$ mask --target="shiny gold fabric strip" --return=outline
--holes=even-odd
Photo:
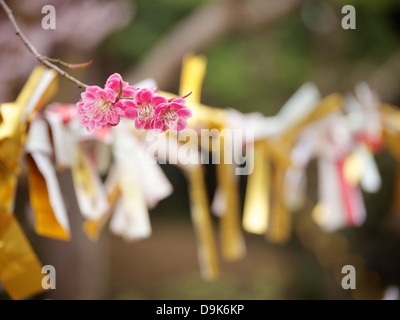
[[[200,270],[202,277],[207,280],[215,280],[219,275],[219,270],[217,254],[209,205],[204,177],[204,166],[198,165],[185,170],[187,176],[189,187],[189,196],[191,211],[191,215],[196,235],[197,241]],[[201,94],[201,88],[205,73],[206,63],[205,58],[191,55],[187,55],[184,60],[181,76],[180,93],[181,97],[192,91],[192,93],[187,99],[188,105],[191,109],[194,117],[187,122],[190,127],[195,128],[200,119],[197,116],[201,109],[199,105]],[[212,120],[212,114],[208,114],[207,118]]]
[[[270,242],[278,244],[283,244],[290,240],[292,225],[292,219],[291,214],[285,205],[284,200],[284,180],[286,169],[287,168],[278,163],[274,163],[272,174],[272,179],[273,183],[272,187],[273,193],[273,198],[271,214],[270,227],[267,233],[267,238]]]
[[[36,111],[40,110],[53,96],[57,88],[57,75],[54,71],[41,67],[36,67],[32,73],[15,102],[2,104],[0,108],[0,232],[0,279],[11,298],[16,299],[23,299],[43,290],[41,284],[42,276],[40,263],[12,212],[16,182],[16,175],[19,171],[19,162],[27,137],[27,130],[29,123]],[[42,181],[41,186],[46,184]]]
[[[19,172],[18,160],[20,157],[23,149],[22,146],[22,136],[27,132],[23,133],[20,127],[19,120],[24,106],[19,104],[13,103],[3,103],[0,107],[0,112],[3,120],[0,126],[0,161],[4,163],[8,167],[16,174]]]
[[[217,182],[220,192],[222,192],[225,200],[225,209],[220,218],[220,233],[222,254],[225,260],[230,261],[235,261],[243,258],[246,253],[245,241],[242,232],[240,220],[240,207],[237,176],[235,176],[235,164],[230,164],[223,163],[216,165],[217,175]],[[221,148],[223,151],[223,143],[221,143]],[[223,155],[221,155],[221,162],[223,161]]]
[[[203,166],[198,166],[187,172],[189,187],[189,196],[192,220],[197,239],[199,264],[202,277],[206,280],[215,280],[219,275],[219,268],[211,217],[204,178],[204,171]]]
[[[256,234],[265,234],[267,231],[269,223],[270,205],[270,184],[271,177],[270,168],[270,164],[267,157],[266,148],[266,143],[263,141],[256,141],[254,148],[254,169],[247,179],[247,185],[245,197],[243,221],[243,228],[248,232]]]
[[[16,188],[17,180],[17,176],[7,167],[0,161],[0,207],[4,207],[9,211],[13,211],[13,205]]]
[[[61,240],[70,240],[70,233],[63,229],[63,228],[57,220],[50,202],[49,194],[47,188],[46,181],[37,167],[36,164],[31,155],[27,155],[26,160],[28,172],[29,194],[32,207],[35,213],[35,226],[37,234],[42,236],[49,237]]]
[[[0,279],[5,289],[12,299],[23,299],[43,291],[41,283],[43,276],[41,273],[42,267],[37,257],[24,234],[15,216],[2,206],[0,208]]]

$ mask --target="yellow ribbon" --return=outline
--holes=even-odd
[[[273,167],[272,175],[273,187],[273,199],[271,212],[270,227],[267,234],[267,238],[272,242],[282,244],[287,242],[290,238],[292,226],[292,216],[290,211],[286,208],[284,200],[284,182],[286,171],[288,166],[288,162],[284,163],[277,157],[272,157]],[[289,158],[290,152],[303,128],[325,117],[329,114],[341,110],[343,106],[343,97],[339,94],[332,94],[321,100],[317,107],[308,115],[300,121],[294,124],[284,132],[282,136],[271,140],[270,143],[278,148],[282,149],[282,152]]]
[[[244,205],[243,224],[243,228],[248,232],[256,234],[265,234],[268,228],[270,211],[270,166],[267,155],[265,141],[256,141],[254,147],[254,169],[247,179],[247,185]]]
[[[35,213],[35,225],[37,234],[48,237],[66,241],[70,239],[70,235],[68,231],[63,228],[57,220],[51,204],[46,182],[31,155],[27,155],[26,161],[28,173],[29,193],[31,205]]]
[[[0,108],[0,232],[0,278],[9,295],[14,299],[22,299],[43,290],[41,284],[42,276],[40,263],[12,212],[12,205],[16,188],[16,174],[20,171],[18,165],[27,137],[27,129],[34,113],[42,108],[51,98],[57,90],[57,82],[56,73],[41,67],[36,67],[32,73],[15,102],[2,104]]]
[[[24,234],[15,216],[1,205],[0,210],[0,279],[9,296],[13,299],[23,299],[38,293],[43,290],[41,283],[43,276],[41,272],[42,266]]]
[[[235,164],[228,164],[223,162],[224,150],[224,141],[221,139],[220,147],[221,145],[220,157],[221,163],[216,165],[217,181],[218,190],[221,192],[225,202],[225,209],[220,218],[220,231],[222,255],[228,261],[234,261],[242,258],[246,253],[246,248],[241,228],[240,217],[240,201],[239,188],[237,178],[235,175]]]
[[[291,231],[291,214],[285,205],[284,200],[284,179],[286,171],[286,167],[280,164],[275,162],[272,174],[273,189],[272,191],[273,199],[271,213],[270,223],[270,227],[267,233],[267,239],[274,243],[281,244],[285,243],[290,239]]]
[[[209,280],[215,280],[219,275],[219,271],[217,253],[214,237],[211,217],[204,178],[204,170],[202,165],[191,167],[186,171],[189,187],[189,194],[192,219],[197,239],[198,253],[201,274],[204,279]],[[204,77],[206,62],[204,58],[198,57],[187,56],[184,60],[181,78],[180,94],[185,95],[192,90],[192,95],[187,98],[188,104],[192,111],[194,120],[191,125],[198,123],[197,114],[198,114],[201,91],[201,85]]]

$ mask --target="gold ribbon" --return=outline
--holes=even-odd
[[[220,218],[220,233],[222,254],[225,260],[230,261],[234,261],[242,258],[246,253],[246,248],[241,228],[240,217],[240,197],[238,192],[239,188],[237,178],[235,175],[235,164],[228,164],[223,161],[224,155],[224,147],[225,141],[221,139],[220,142],[220,159],[221,163],[216,165],[217,181],[217,187],[220,193],[221,192],[225,202],[224,210]]]
[[[16,175],[8,168],[1,162],[0,163],[0,205],[10,211],[12,211],[13,203],[16,189],[17,179]]]
[[[39,235],[66,241],[70,239],[70,235],[68,231],[63,228],[57,220],[51,204],[46,182],[31,155],[27,155],[26,160],[28,173],[29,195],[31,204],[35,214],[35,221],[36,231]]]
[[[340,111],[343,107],[343,97],[339,94],[335,93],[328,96],[321,100],[317,107],[308,115],[303,119],[295,124],[291,127],[287,129],[282,138],[292,145],[302,129],[307,126],[321,119],[334,112]]]
[[[192,220],[197,240],[198,254],[201,276],[206,280],[215,280],[219,275],[219,270],[216,246],[213,231],[211,216],[208,203],[206,188],[204,181],[204,173],[203,166],[200,165],[186,172],[189,186],[189,195]]]
[[[4,207],[0,206],[0,279],[9,296],[13,299],[23,299],[38,293],[43,290],[41,283],[43,276],[41,272],[42,266],[24,234],[15,216]]]
[[[0,124],[0,161],[4,162],[10,169],[17,173],[19,171],[18,162],[23,150],[27,137],[27,128],[36,111],[38,111],[45,106],[48,101],[52,98],[57,90],[57,80],[55,72],[41,67],[36,67],[27,81],[18,97],[14,103],[5,103],[1,105],[0,113],[2,120]]]
[[[204,170],[202,165],[190,167],[186,172],[189,186],[189,194],[192,220],[196,234],[200,269],[202,277],[207,280],[215,280],[219,275],[219,271],[217,253],[207,195],[204,179]],[[188,104],[192,111],[194,120],[188,125],[195,126],[199,121],[197,115],[200,109],[199,104],[201,92],[201,86],[205,72],[206,60],[202,57],[187,56],[184,60],[181,78],[180,93],[183,96],[192,90],[192,95],[187,98]]]
[[[290,238],[292,226],[292,215],[286,207],[284,200],[284,181],[288,163],[284,163],[276,157],[272,157],[273,167],[272,177],[273,185],[273,200],[271,214],[270,229],[268,230],[267,237],[271,242],[281,244],[286,243]],[[290,153],[289,152],[293,147],[297,139],[303,128],[325,117],[329,114],[341,110],[343,106],[343,97],[339,94],[331,94],[320,101],[320,102],[316,108],[302,120],[294,124],[284,132],[282,136],[271,141],[272,145],[277,146],[275,147],[281,146],[283,152],[289,157]]]
[[[12,212],[12,207],[16,186],[16,174],[20,171],[18,164],[27,136],[27,129],[34,113],[41,109],[51,98],[57,90],[57,82],[56,73],[42,67],[36,67],[32,73],[15,102],[2,104],[0,110],[0,198],[0,278],[9,295],[14,299],[23,299],[42,290],[41,281],[43,276],[41,272],[41,265]]]
[[[267,237],[269,241],[279,244],[283,244],[287,242],[290,238],[291,232],[291,214],[285,205],[284,200],[284,179],[286,171],[286,167],[281,165],[280,163],[274,162],[274,167],[272,172],[272,176],[273,190],[272,189],[273,199],[271,213],[270,223],[270,227],[267,233]]]
[[[243,228],[248,232],[256,234],[265,234],[267,231],[269,223],[270,207],[270,166],[267,155],[266,148],[266,142],[262,140],[255,142],[254,149],[254,169],[247,179],[247,185],[244,205],[243,224]]]

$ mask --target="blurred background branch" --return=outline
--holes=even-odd
[[[251,32],[258,28],[261,28],[278,20],[299,6],[304,0],[226,0],[222,1],[213,1],[200,8],[176,25],[145,57],[141,63],[127,74],[127,78],[129,82],[134,83],[146,78],[153,77],[161,88],[168,87],[171,79],[171,75],[176,73],[179,69],[183,56],[189,52],[198,52],[217,42],[222,38],[232,32]]]
[[[400,76],[400,50],[398,50],[390,56],[380,67],[373,71],[368,80],[369,84],[379,93],[380,97],[383,101],[393,101],[397,97],[399,93],[400,83],[399,74]]]

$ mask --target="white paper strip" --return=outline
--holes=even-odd
[[[45,69],[42,74],[39,82],[31,96],[27,104],[24,109],[20,119],[21,123],[23,123],[26,121],[27,117],[33,110],[36,106],[49,86],[52,81],[57,77],[57,73],[53,70],[47,69]]]
[[[360,145],[358,148],[358,152],[360,153],[360,156],[363,160],[363,169],[360,183],[362,188],[367,192],[374,193],[378,192],[380,188],[382,183],[380,174],[375,160],[370,150],[364,145]]]
[[[53,161],[51,159],[52,151],[47,123],[44,119],[37,118],[32,121],[30,128],[27,142],[25,146],[26,152],[30,153],[38,168],[46,182],[47,189],[49,196],[50,203],[53,209],[56,219],[63,228],[65,230],[69,232],[70,228],[68,219],[61,190],[57,179],[56,172]]]
[[[315,84],[311,83],[304,83],[298,90],[284,105],[280,110],[277,115],[278,118],[283,130],[288,128],[301,121],[317,107],[318,103],[321,98],[319,91]]]
[[[327,231],[333,231],[343,227],[345,224],[345,212],[341,192],[338,172],[335,162],[321,158],[318,161],[318,185],[320,210],[318,210],[317,216],[314,216],[315,221],[324,229]]]
[[[64,126],[63,121],[60,115],[56,113],[52,112],[46,112],[46,118],[49,123],[51,128],[52,136],[54,142],[54,146],[55,156],[57,167],[62,168],[68,168],[71,166],[72,152],[75,141],[74,137],[71,131],[68,126]]]
[[[138,178],[135,173],[135,169],[132,167],[132,163],[118,163],[119,175],[119,186],[121,193],[121,198],[117,203],[110,224],[110,231],[115,234],[123,237],[127,240],[137,240],[149,237],[151,234],[151,226],[147,208]]]
[[[97,220],[109,209],[109,205],[105,189],[94,164],[92,164],[83,147],[77,142],[74,147],[72,163],[72,167],[71,167],[77,201],[82,214],[86,219],[93,220]]]
[[[222,217],[224,214],[226,210],[227,205],[226,201],[226,196],[224,192],[223,192],[217,187],[215,191],[214,196],[212,203],[211,208],[212,211],[215,216]]]
[[[124,164],[129,163],[134,174],[138,176],[144,197],[149,208],[153,208],[157,205],[159,201],[169,196],[172,192],[173,188],[164,173],[155,159],[150,157],[148,150],[149,146],[141,142],[132,129],[132,123],[127,121],[122,120],[119,126],[114,129],[115,141],[113,148],[114,155],[119,163]],[[176,142],[176,138],[171,140]]]

